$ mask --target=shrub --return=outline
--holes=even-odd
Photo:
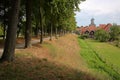
[[[75,31],[76,34],[79,35],[80,35],[80,32],[79,31]]]
[[[120,41],[116,41],[115,45],[118,47],[120,47]]]
[[[118,47],[120,47],[120,35],[115,42],[115,45]]]
[[[116,25],[113,25],[110,29],[110,39],[113,40],[119,40],[120,32],[120,27]]]
[[[95,33],[95,39],[101,41],[99,42],[104,42],[109,40],[110,36],[109,33],[104,30],[97,30]]]
[[[89,35],[88,34],[84,34],[80,36],[81,39],[85,39],[89,37]]]

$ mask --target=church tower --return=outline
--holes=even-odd
[[[91,24],[88,26],[96,26],[96,24],[94,22],[94,18],[91,19]]]

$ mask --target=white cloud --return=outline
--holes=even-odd
[[[98,15],[105,14],[109,14],[113,13],[120,12],[120,8],[119,10],[120,4],[120,0],[86,0],[86,1],[81,3],[80,6],[81,10],[88,12],[93,15]]]
[[[93,16],[95,19],[95,23],[98,25],[103,23],[107,24],[105,23],[111,23],[116,22],[114,23],[120,24],[120,14],[119,16],[120,12],[120,0],[86,0],[86,1],[81,3],[79,6],[81,10],[81,11],[76,13],[76,17],[77,25],[79,26],[84,25],[88,25],[90,24],[90,20]]]

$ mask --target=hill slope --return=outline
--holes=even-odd
[[[89,70],[86,66],[86,64],[83,60],[79,53],[80,50],[77,38],[77,36],[73,34],[68,34],[67,36],[61,37],[57,40],[53,40],[52,42],[48,41],[46,41],[41,45],[38,43],[33,45],[32,48],[24,49],[22,49],[16,50],[16,56],[15,61],[11,63],[5,62],[0,64],[0,80],[96,80],[90,73],[89,75]]]

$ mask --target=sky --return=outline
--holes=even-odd
[[[92,18],[96,19],[94,21],[97,26],[100,24],[115,23],[120,25],[120,0],[87,0],[83,2],[81,2],[80,6],[79,4],[80,12],[75,12],[76,14],[75,19],[76,17],[77,26],[88,26],[90,23],[91,18]]]

